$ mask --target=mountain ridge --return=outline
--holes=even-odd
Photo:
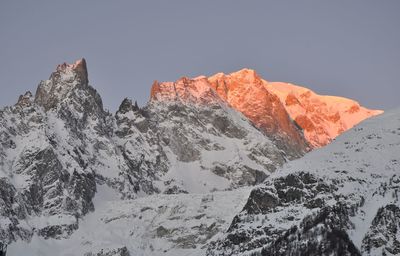
[[[125,98],[114,115],[104,109],[101,96],[89,83],[86,61],[82,59],[72,64],[60,64],[48,79],[40,82],[35,95],[29,92],[19,97],[15,105],[0,109],[0,241],[12,244],[11,249],[17,252],[16,243],[23,248],[32,241],[40,245],[44,241],[71,241],[82,235],[86,237],[85,245],[81,244],[89,254],[126,256],[133,252],[138,253],[167,251],[173,255],[177,250],[183,252],[202,247],[202,253],[212,241],[222,241],[224,233],[234,231],[234,222],[229,226],[231,215],[239,213],[247,197],[253,199],[255,191],[249,194],[249,187],[269,181],[286,162],[302,157],[309,149],[301,128],[290,116],[280,98],[266,89],[265,82],[252,70],[237,71],[232,77],[220,73],[213,79],[202,76],[194,78],[182,78],[175,82],[153,82],[150,101],[142,107]],[[84,229],[94,224],[88,221],[89,215],[99,219],[94,220],[95,225],[102,225],[121,230],[119,224],[124,219],[141,223],[142,211],[151,213],[158,226],[150,219],[146,219],[146,226],[137,234],[143,250],[141,251],[120,243],[114,244],[112,248],[104,245],[110,237],[106,236],[102,242],[94,244]],[[239,201],[223,211],[213,211],[223,202],[224,197]],[[185,221],[195,218],[187,227],[169,222],[176,220]],[[391,207],[381,212],[379,218],[384,218],[392,212]],[[130,214],[137,201],[143,207]],[[158,207],[146,206],[147,199],[151,200]],[[121,210],[110,211],[107,207],[121,206]],[[160,242],[155,247],[147,239]],[[247,208],[257,209],[265,206],[254,205]],[[370,239],[376,241],[375,235],[371,234]],[[124,203],[130,201],[129,206],[123,207]],[[255,112],[259,106],[261,114]],[[210,251],[218,248],[210,246]]]
[[[358,102],[347,98],[325,95],[319,95],[307,88],[289,83],[277,82],[269,82],[261,78],[255,70],[244,68],[231,74],[217,73],[209,77],[201,76],[193,78],[183,77],[174,82],[155,82],[151,88],[150,100],[187,100],[194,103],[200,90],[209,91],[209,87],[213,88],[224,102],[243,114],[259,128],[270,135],[281,137],[285,144],[307,151],[311,148],[317,148],[326,145],[341,133],[349,129],[366,118],[383,113],[381,110],[370,110],[361,106]],[[204,104],[209,103],[208,100],[215,101],[215,95],[208,97],[197,98],[197,103]],[[299,131],[298,126],[304,131]]]

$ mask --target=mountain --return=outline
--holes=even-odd
[[[277,82],[269,82],[261,78],[254,70],[248,69],[241,69],[243,70],[226,75],[222,73],[218,73],[208,78],[213,87],[223,99],[224,99],[235,109],[241,112],[258,127],[270,134],[279,135],[292,143],[291,147],[296,147],[305,148],[304,138],[312,148],[316,148],[326,145],[337,136],[365,119],[383,112],[379,110],[370,110],[360,106],[356,101],[340,97],[330,96],[321,96],[306,88],[287,83]],[[304,137],[299,135],[295,125],[299,126],[304,133]]]
[[[252,189],[248,187],[228,191],[198,194],[153,195],[141,198],[121,200],[116,192],[104,185],[99,186],[95,201],[95,211],[81,221],[79,229],[68,238],[60,241],[50,239],[44,240],[36,236],[28,243],[20,240],[10,245],[9,252],[14,256],[33,252],[37,255],[55,255],[61,250],[64,255],[78,255],[84,253],[90,255],[144,255],[397,255],[399,251],[399,204],[400,182],[399,172],[400,122],[400,108],[367,120],[340,136],[326,147],[312,151],[304,157],[286,164],[269,177],[266,182]]]
[[[16,104],[0,110],[0,241],[9,245],[9,254],[55,255],[63,248],[63,255],[85,253],[89,255],[128,255],[205,253],[208,247],[210,252],[217,251],[231,220],[244,206],[252,186],[271,180],[270,176],[285,163],[301,157],[312,148],[300,125],[293,118],[278,94],[274,93],[254,71],[244,70],[228,75],[218,74],[212,77],[182,78],[175,82],[153,82],[150,100],[143,108],[125,98],[115,114],[104,110],[101,96],[89,83],[86,61],[82,59],[72,64],[59,64],[48,80],[40,81],[34,96],[30,91],[20,96]],[[390,214],[383,210],[382,216]]]
[[[279,98],[264,87],[263,81],[254,70],[244,69],[237,72],[226,75],[219,73],[208,78],[212,87],[217,91],[221,98],[225,100],[235,109],[242,113],[259,128],[266,133],[277,138],[287,148],[295,149],[301,151],[308,151],[308,143],[304,138],[303,133],[290,118]]]
[[[231,108],[209,87],[203,87],[202,78],[194,79],[183,78],[174,83],[154,83],[150,101],[145,107],[138,109],[126,101],[121,106],[116,115],[118,128],[116,132],[119,141],[133,158],[136,152],[141,152],[144,143],[149,150],[143,153],[145,159],[151,159],[150,164],[167,166],[159,176],[164,183],[157,187],[162,191],[170,193],[181,192],[200,193],[234,188],[245,185],[253,185],[261,182],[274,170],[288,160],[300,157],[305,152],[292,150],[284,151],[277,147],[274,138],[267,136],[256,128],[242,115]],[[142,136],[139,141],[138,134]],[[149,168],[154,170],[155,166]]]
[[[326,145],[339,135],[365,119],[383,113],[381,110],[371,110],[361,106],[358,102],[342,97],[319,95],[309,89],[288,83],[276,82],[269,82],[263,79],[253,69],[244,69],[228,74],[218,73],[209,77],[201,76],[194,79],[183,78],[175,82],[154,83],[151,92],[151,99],[181,101],[202,104],[207,104],[211,101],[215,101],[217,92],[220,99],[245,116],[258,128],[269,136],[274,137],[279,146],[287,150],[294,149],[299,152],[306,151]],[[191,81],[190,85],[187,81]]]
[[[326,147],[310,152],[304,157],[286,164],[267,179],[265,183],[253,189],[242,211],[236,215],[224,236],[217,241],[213,242],[208,250],[207,255],[242,255],[246,252],[252,255],[400,255],[400,214],[400,154],[400,108],[365,121],[339,137]]]
[[[140,108],[128,99],[124,100],[115,115],[104,110],[100,95],[89,83],[86,61],[82,59],[73,64],[59,64],[48,80],[41,81],[34,96],[29,92],[20,96],[17,104],[0,110],[0,128],[1,146],[0,150],[1,216],[0,237],[2,241],[29,240],[36,235],[46,238],[68,238],[79,226],[80,218],[95,210],[93,202],[99,186],[106,186],[115,191],[123,200],[155,194],[202,193],[218,190],[225,190],[260,183],[274,170],[288,160],[302,156],[304,151],[289,150],[284,151],[276,146],[275,138],[268,136],[256,128],[244,116],[227,105],[212,89],[202,92],[197,80],[183,79],[175,84],[192,85],[202,93],[188,92],[190,98],[203,96],[209,99],[209,104],[194,104],[188,101],[176,100],[165,101],[152,99],[145,107]]]

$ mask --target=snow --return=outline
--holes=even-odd
[[[338,194],[347,195],[351,197],[353,195],[362,195],[365,199],[365,204],[359,210],[360,213],[350,219],[355,225],[354,230],[349,230],[349,234],[356,246],[360,247],[362,240],[369,228],[369,227],[379,208],[392,203],[400,205],[399,201],[395,200],[390,192],[384,196],[374,193],[383,182],[387,182],[392,175],[399,175],[400,168],[399,164],[400,160],[400,109],[396,109],[376,117],[366,120],[359,125],[337,137],[335,141],[323,148],[312,151],[302,158],[291,162],[287,164],[279,171],[271,175],[272,178],[286,175],[294,171],[305,171],[316,174],[327,181],[348,179],[350,177],[357,180],[357,182],[346,182],[343,187],[339,187]],[[360,184],[358,180],[363,180],[367,183]]]
[[[79,229],[68,239],[57,240],[53,239],[45,239],[35,236],[30,243],[19,241],[9,246],[7,255],[12,256],[16,255],[49,256],[58,255],[62,256],[81,255],[86,252],[96,252],[104,248],[119,248],[127,245],[131,255],[143,256],[148,255],[187,255],[191,254],[202,255],[205,249],[202,245],[217,238],[218,234],[227,229],[232,219],[242,208],[249,194],[250,189],[246,188],[230,191],[200,194],[157,195],[131,200],[119,200],[118,195],[106,186],[100,186],[95,199],[95,205],[96,211],[85,216],[80,222]],[[157,231],[161,227],[172,232],[161,237],[157,235]],[[193,246],[186,246],[182,243],[176,242],[180,239],[187,239],[188,243],[193,242]],[[215,225],[215,232],[203,233],[203,229]]]
[[[230,187],[229,180],[216,175],[209,170],[219,162],[231,166],[242,164],[259,169],[263,167],[248,159],[247,151],[258,144],[263,137],[258,131],[241,140],[233,138],[216,136],[211,133],[206,135],[213,142],[222,146],[217,150],[201,150],[201,160],[190,162],[176,161],[176,157],[170,150],[168,158],[172,167],[159,183],[161,189],[165,180],[173,180],[191,194],[145,196],[132,200],[121,200],[121,195],[107,185],[98,185],[94,203],[96,210],[79,220],[79,229],[67,239],[44,239],[35,235],[29,243],[21,241],[11,244],[8,251],[9,255],[76,255],[85,252],[95,252],[105,248],[119,248],[127,246],[132,255],[202,255],[204,251],[203,245],[222,236],[234,216],[242,210],[251,188],[245,188],[236,190],[210,193],[214,189],[224,190]],[[327,181],[353,178],[367,180],[366,185],[355,182],[344,182],[338,192],[356,200],[358,195],[364,195],[366,202],[359,210],[360,214],[350,220],[356,225],[349,233],[358,248],[378,208],[389,203],[398,203],[390,196],[374,195],[381,182],[399,172],[400,132],[400,110],[394,110],[366,121],[340,136],[331,144],[324,148],[311,152],[301,159],[289,163],[269,178],[275,178],[297,171],[307,171],[322,177]],[[63,163],[75,164],[71,156],[62,154],[66,150],[71,150],[80,145],[69,138],[64,122],[49,114],[46,123],[48,127],[44,132],[40,127],[32,129],[15,141],[16,147],[8,150],[6,163],[18,170],[18,164],[14,160],[30,151],[42,150],[49,146],[46,136],[53,135],[59,143],[59,148],[55,151]],[[280,209],[263,220],[261,215],[243,228],[256,227],[261,224],[286,229],[312,212],[301,205]],[[116,177],[115,171],[120,163],[118,158],[111,157],[110,147],[101,148],[97,151],[88,146],[88,155],[95,155],[100,159],[95,171],[106,177]],[[76,220],[73,216],[59,214],[55,216],[32,216],[19,225],[39,228],[57,224],[73,224]],[[13,175],[12,182],[18,190],[29,185],[29,176]],[[250,130],[250,124],[239,114],[227,108],[232,118],[246,130]],[[111,142],[98,137],[93,133],[87,133],[89,140],[99,140],[107,145],[120,141]],[[203,231],[215,224],[218,230],[209,238]],[[168,230],[165,236],[157,236],[157,230],[160,226]],[[294,223],[283,221],[289,216],[297,216]],[[185,238],[190,245],[183,245],[179,238]],[[8,177],[8,170],[2,167],[2,175]],[[9,219],[3,219],[0,225],[7,225]],[[152,148],[147,144],[142,144],[141,148]],[[94,124],[90,123],[88,128],[92,129]],[[133,137],[140,135],[134,132]],[[132,146],[129,142],[126,147]]]
[[[277,189],[281,193],[285,192],[285,188],[277,188],[274,182],[287,178],[288,175],[304,173],[311,174],[318,180],[331,189],[327,191],[319,190],[317,196],[313,195],[312,199],[321,198],[327,206],[337,206],[344,203],[352,213],[354,209],[354,214],[349,215],[349,225],[346,231],[356,247],[361,250],[363,240],[367,233],[371,231],[371,224],[379,209],[389,204],[394,204],[400,207],[400,203],[395,194],[397,184],[391,185],[389,180],[400,176],[400,108],[366,120],[338,137],[331,143],[324,147],[310,152],[303,157],[285,164],[269,176],[264,184],[259,185],[259,191],[269,191],[273,196],[277,195]],[[306,216],[314,215],[321,211],[320,207],[306,207],[306,200],[303,196],[299,202],[295,200],[276,207],[264,214],[249,214],[246,209],[236,216],[240,219],[234,229],[222,235],[213,251],[214,255],[242,255],[240,248],[230,242],[228,235],[239,236],[243,234],[248,234],[250,240],[241,247],[251,246],[251,251],[256,251],[261,249],[260,241],[275,239],[269,235],[286,231],[295,225],[299,227],[301,222]],[[382,247],[378,251],[373,251],[371,255],[381,255]],[[305,187],[303,193],[308,193],[313,190]],[[265,228],[269,231],[264,233]]]
[[[104,123],[110,121],[110,130],[129,129],[131,133],[122,139],[114,134],[101,136],[97,130],[99,121],[96,117],[89,117],[81,133],[73,133],[68,125],[53,111],[44,112],[42,108],[36,106],[31,113],[14,114],[9,108],[0,112],[1,138],[10,139],[16,145],[5,149],[0,148],[0,177],[5,177],[19,194],[30,186],[36,162],[28,162],[31,156],[48,148],[56,155],[56,159],[70,175],[76,172],[94,174],[96,179],[96,194],[93,200],[95,211],[83,216],[77,217],[56,207],[29,216],[20,222],[18,227],[28,230],[36,230],[55,225],[67,225],[79,223],[79,227],[71,236],[47,240],[35,234],[30,241],[18,240],[9,246],[8,255],[80,255],[87,252],[116,249],[126,246],[132,255],[203,255],[207,244],[224,236],[234,216],[240,213],[250,193],[251,187],[235,189],[241,181],[246,168],[263,171],[271,180],[292,173],[302,171],[313,173],[330,183],[340,181],[337,193],[348,196],[348,200],[357,203],[363,197],[366,203],[358,209],[359,213],[351,221],[356,225],[348,232],[358,248],[378,208],[389,203],[399,203],[393,197],[375,194],[382,182],[399,172],[400,132],[400,109],[389,112],[365,122],[339,137],[327,147],[311,152],[301,159],[287,164],[280,170],[272,174],[266,169],[268,165],[277,166],[286,160],[271,140],[267,138],[242,115],[223,103],[210,87],[206,77],[201,76],[193,79],[182,78],[175,83],[161,83],[162,90],[158,99],[169,99],[161,104],[151,103],[148,110],[164,115],[155,118],[157,131],[140,132],[135,125],[147,119],[131,111],[118,116],[129,121],[118,127],[111,115],[104,114]],[[256,228],[261,225],[272,226],[278,229],[286,229],[302,220],[306,216],[315,212],[300,204],[289,207],[281,207],[267,216],[253,216],[251,222],[244,224],[245,229]],[[62,104],[68,104],[76,122],[84,117],[80,104],[75,98],[65,97],[76,84],[74,69],[82,63],[67,66],[60,79],[66,82],[56,86]],[[170,135],[181,127],[191,146],[200,153],[197,158],[180,161],[172,146],[162,140],[154,142],[157,136]],[[353,116],[360,120],[369,116],[368,109],[351,116],[347,111],[351,100],[336,97],[323,96],[309,99],[317,103],[322,99],[329,110],[340,109],[343,120],[341,128],[351,128]],[[197,119],[202,110],[225,118],[244,134],[241,139],[221,132],[204,118],[194,125],[186,122],[186,117]],[[141,179],[135,180],[141,187],[151,183],[149,191],[140,190],[133,193],[123,175],[134,168],[128,165],[124,157],[130,158],[136,164],[142,160],[149,165]],[[189,97],[189,101],[184,103],[185,118],[165,113],[170,99]],[[276,93],[286,98],[286,93],[294,88],[296,93],[308,92],[287,83],[278,89]],[[175,195],[153,194],[165,191],[169,183],[187,192]],[[152,165],[162,153],[166,154],[165,169],[154,170]],[[245,69],[235,74],[251,82],[256,74],[253,70]],[[213,169],[218,166],[224,166],[233,169],[221,175],[214,174]],[[0,218],[0,228],[11,224],[10,218]],[[329,124],[326,128],[328,135],[336,134],[336,128]],[[63,188],[58,196],[64,198],[70,196],[67,188]],[[306,110],[297,106],[292,110],[297,114],[305,114]],[[210,99],[210,104],[197,105],[192,103],[201,100]],[[264,150],[271,152],[270,156],[251,153]],[[88,97],[84,91],[77,91],[78,99]],[[50,195],[45,202],[50,204],[57,200]],[[48,80],[43,83],[43,90],[50,90]],[[295,215],[293,223],[285,220]],[[56,184],[48,184],[46,188],[51,188]],[[77,209],[75,213],[79,216],[81,209]],[[335,204],[336,200],[332,199],[328,203]],[[85,164],[90,163],[86,168],[78,159]],[[50,210],[61,211],[50,214]],[[18,201],[12,206],[17,209]],[[246,90],[252,90],[251,85]]]
[[[172,179],[178,184],[186,191],[190,193],[205,193],[209,191],[216,190],[224,190],[229,188],[230,184],[229,180],[219,176],[206,169],[202,169],[200,163],[197,161],[188,163],[178,161],[170,163],[173,167],[163,178],[164,180],[168,180]]]
[[[383,113],[383,111],[377,110],[370,110],[363,107],[356,101],[349,99],[335,96],[319,95],[306,88],[289,83],[277,82],[268,82],[263,79],[263,85],[268,91],[272,92],[278,96],[293,120],[300,118],[307,117],[307,120],[315,127],[311,129],[303,126],[306,139],[315,147],[323,146],[343,132],[351,128],[366,118]],[[288,102],[289,96],[293,97],[299,102]]]

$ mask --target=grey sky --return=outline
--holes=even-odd
[[[211,75],[217,72],[228,73],[246,67],[255,69],[265,80],[291,82],[305,86],[319,93],[344,96],[358,100],[367,107],[389,109],[400,105],[400,1],[348,0],[280,1],[186,1],[53,1],[25,1],[1,0],[0,8],[0,106],[13,104],[19,95],[28,90],[35,91],[40,80],[46,79],[60,62],[72,62],[81,57],[85,57],[88,63],[90,83],[99,91],[107,108],[114,112],[124,97],[129,97],[143,104],[148,100],[152,80],[171,81],[183,76]]]

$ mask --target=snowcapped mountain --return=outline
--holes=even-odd
[[[400,249],[400,214],[400,108],[365,121],[339,137],[326,147],[310,152],[302,158],[286,164],[267,179],[265,183],[252,190],[244,208],[234,219],[225,235],[218,241],[211,244],[207,255],[242,255],[246,254],[257,255],[400,255]]]
[[[360,106],[358,102],[346,98],[331,96],[326,96],[318,95],[309,89],[288,83],[276,82],[269,82],[261,78],[254,70],[248,69],[241,69],[243,70],[226,75],[222,73],[218,73],[208,78],[209,81],[222,98],[227,100],[232,107],[241,112],[252,121],[256,125],[270,134],[278,135],[291,142],[291,147],[305,147],[303,136],[298,135],[294,125],[300,126],[305,138],[312,148],[324,146],[337,136],[365,119],[383,112],[379,110],[370,110]],[[289,118],[295,121],[290,122]]]
[[[276,138],[284,148],[295,149],[301,151],[305,151],[309,150],[309,146],[303,135],[303,131],[291,119],[279,97],[265,88],[263,81],[254,70],[246,69],[241,70],[227,75],[220,73],[208,78],[212,87],[216,90],[221,97],[225,100],[235,109],[242,113],[258,127],[266,133]]]
[[[9,244],[8,255],[165,255],[193,255],[241,253],[246,250],[260,249],[266,240],[250,218],[255,215],[267,214],[263,207],[288,207],[292,201],[272,203],[268,200],[276,194],[265,194],[278,178],[275,171],[287,162],[303,156],[311,147],[324,144],[313,144],[311,132],[304,135],[301,124],[292,113],[302,113],[314,121],[319,113],[328,116],[335,112],[335,104],[320,103],[320,112],[304,110],[291,112],[291,107],[282,101],[284,97],[273,89],[252,70],[242,70],[228,75],[220,74],[210,77],[182,78],[175,82],[153,83],[149,104],[142,107],[125,98],[116,113],[112,114],[104,110],[100,95],[89,83],[86,61],[82,59],[75,63],[58,65],[48,80],[40,82],[35,95],[29,92],[20,96],[17,103],[0,111],[0,241]],[[342,104],[343,100],[339,104],[339,133],[365,118],[379,113],[360,108],[351,112],[346,109],[357,103]],[[391,215],[393,206],[381,211],[374,227],[368,230],[368,250],[373,251],[383,227],[382,220]],[[239,247],[228,240],[244,229],[263,243],[242,240]],[[314,183],[304,197],[311,200],[321,207],[325,206],[315,196],[320,189],[319,182],[310,177]],[[321,164],[304,167],[305,175],[317,177]],[[301,107],[314,104],[317,100],[299,95],[298,102]],[[303,177],[287,166],[278,173]],[[275,191],[291,189],[283,177]],[[392,233],[387,240],[394,244],[396,218],[393,220]],[[349,238],[347,242],[359,251],[361,247]],[[329,193],[337,192],[330,190],[323,202],[334,202]],[[251,187],[264,181],[264,185],[251,191]],[[329,176],[326,182],[337,183],[336,178]],[[274,235],[288,227],[283,225]],[[352,114],[358,121],[350,122]],[[323,150],[309,153],[306,158]],[[343,186],[354,186],[346,181]],[[303,216],[311,214],[304,209]],[[239,222],[250,223],[240,227]],[[332,163],[331,168],[342,165]],[[313,131],[321,130],[325,124]]]

